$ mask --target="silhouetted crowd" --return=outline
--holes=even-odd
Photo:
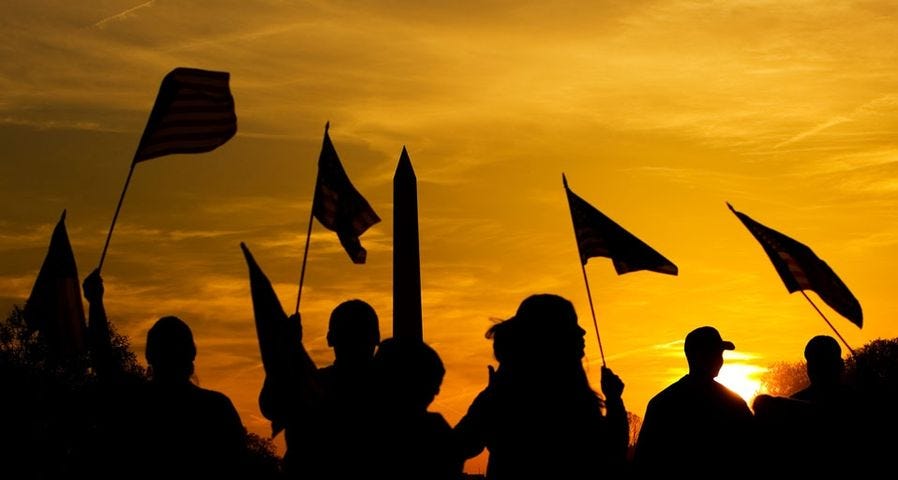
[[[894,430],[877,415],[893,406],[872,406],[843,381],[845,365],[838,342],[828,335],[811,338],[804,352],[810,386],[787,397],[759,395],[750,409],[745,400],[715,380],[723,364],[723,351],[736,349],[712,326],[697,327],[685,337],[684,350],[689,372],[650,399],[637,439],[631,439],[627,413],[622,398],[625,383],[607,367],[601,367],[600,392],[593,391],[583,365],[585,336],[571,302],[554,294],[535,294],[524,299],[513,316],[492,326],[487,332],[498,367],[488,366],[488,382],[455,426],[428,408],[438,393],[446,370],[437,351],[422,341],[380,337],[377,314],[369,304],[356,298],[339,304],[331,313],[326,340],[336,356],[332,365],[315,367],[302,345],[301,318],[292,316],[297,354],[308,368],[283,369],[277,378],[268,371],[259,398],[261,413],[272,422],[273,434],[284,431],[287,448],[278,477],[304,479],[461,479],[464,462],[488,449],[487,479],[709,478],[794,474],[804,478],[895,471],[890,462],[895,447]],[[233,404],[224,394],[197,386],[192,380],[197,351],[190,327],[178,317],[161,317],[147,332],[146,358],[150,382],[132,382],[115,367],[111,357],[102,278],[96,270],[84,280],[83,291],[89,303],[90,342],[98,381],[90,429],[84,435],[68,474],[97,478],[255,478],[246,467],[245,430]],[[34,478],[26,472],[15,472],[7,478]]]

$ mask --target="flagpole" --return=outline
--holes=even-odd
[[[846,341],[839,333],[831,323],[825,316],[812,300],[805,294],[804,290],[799,290],[804,297],[812,306],[843,343],[852,355],[852,356],[856,355],[854,351]]]
[[[600,337],[596,316],[590,289],[585,268],[585,264],[581,263],[581,268],[586,288],[588,299],[598,343],[599,348],[603,367],[607,366],[606,365],[602,343]]]
[[[119,199],[112,221],[101,256],[97,270],[99,273],[102,269],[111,238],[122,204],[136,165],[137,161],[132,161],[132,163]]]
[[[313,196],[313,201],[308,227],[301,269],[301,273],[299,283],[299,287],[296,304],[295,313],[298,315],[303,285],[306,266],[307,257],[309,249],[310,239],[314,217],[314,194]],[[316,191],[317,189],[317,181],[316,183]]]
[[[314,217],[316,198],[317,200],[318,184],[320,177],[320,158],[319,160],[319,171],[316,177],[316,183],[313,192],[312,204],[311,208],[306,240],[303,257],[297,299],[296,303],[295,314],[299,314],[299,309],[303,285],[310,240]],[[326,137],[329,129],[329,121],[326,121],[324,136]]]

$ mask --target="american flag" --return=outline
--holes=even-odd
[[[233,98],[229,88],[229,73],[180,67],[167,74],[163,80],[153,108],[134,158],[134,163],[170,154],[208,152],[227,142],[237,132],[237,121]]]
[[[563,174],[563,181],[569,205],[580,257],[584,266],[590,257],[606,257],[611,259],[618,275],[639,270],[646,270],[673,275],[678,275],[678,268],[670,261],[622,227],[570,190]]]
[[[324,227],[336,232],[340,241],[353,263],[362,264],[366,261],[367,252],[361,245],[359,236],[381,220],[366,200],[355,188],[350,181],[342,165],[328,133],[329,123],[325,128],[323,143],[318,162],[318,172],[313,207],[313,214]]]
[[[863,313],[859,302],[834,271],[807,246],[781,233],[759,223],[735,209],[727,202],[728,207],[747,228],[761,245],[790,293],[800,290],[812,290],[834,310],[860,328],[863,324]]]
[[[30,328],[39,330],[53,353],[62,357],[79,354],[85,351],[86,324],[77,269],[73,251],[66,231],[64,211],[52,234],[47,254],[36,279],[24,309],[25,320]]]

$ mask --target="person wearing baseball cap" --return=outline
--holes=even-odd
[[[634,457],[634,469],[639,478],[659,478],[664,475],[684,474],[691,478],[718,477],[721,470],[709,467],[739,467],[741,474],[752,465],[754,438],[752,413],[744,399],[715,380],[723,364],[723,351],[736,349],[732,342],[723,340],[718,330],[711,326],[702,326],[691,331],[685,338],[684,350],[689,370],[687,374],[653,397],[649,402],[638,437]]]

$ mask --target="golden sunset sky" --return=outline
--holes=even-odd
[[[572,190],[677,264],[679,277],[640,271],[617,277],[609,260],[595,257],[586,265],[608,366],[624,379],[627,409],[641,416],[650,397],[686,372],[681,340],[694,327],[714,324],[738,349],[725,356],[732,376],[757,376],[774,361],[798,361],[809,337],[833,332],[798,293],[789,295],[758,244],[724,202],[809,246],[836,271],[863,305],[866,325],[860,330],[808,293],[853,348],[878,338],[898,337],[898,304],[895,300],[898,235],[898,8],[890,1],[821,2],[804,0],[572,2],[300,1],[258,0],[110,0],[95,1],[7,0],[0,7],[0,301],[3,312],[26,300],[43,259],[52,229],[63,209],[82,278],[96,266],[128,169],[163,76],[178,65],[230,72],[239,125],[237,136],[212,153],[161,157],[137,165],[103,269],[109,317],[142,358],[147,328],[162,315],[176,314],[192,325],[198,346],[197,373],[201,385],[229,395],[250,431],[269,432],[256,400],[263,379],[241,241],[250,247],[289,311],[295,301],[324,122],[351,180],[384,220],[362,236],[369,263],[353,266],[332,232],[314,224],[302,304],[306,345],[322,366],[333,359],[324,338],[329,311],[344,299],[363,298],[378,310],[383,337],[390,336],[392,313],[392,178],[403,144],[407,147],[418,178],[424,336],[441,354],[448,372],[433,408],[454,424],[486,382],[492,347],[483,334],[496,318],[508,318],[527,294],[557,293],[573,300],[587,334],[588,372],[597,387],[600,361],[561,177],[565,172]]]

